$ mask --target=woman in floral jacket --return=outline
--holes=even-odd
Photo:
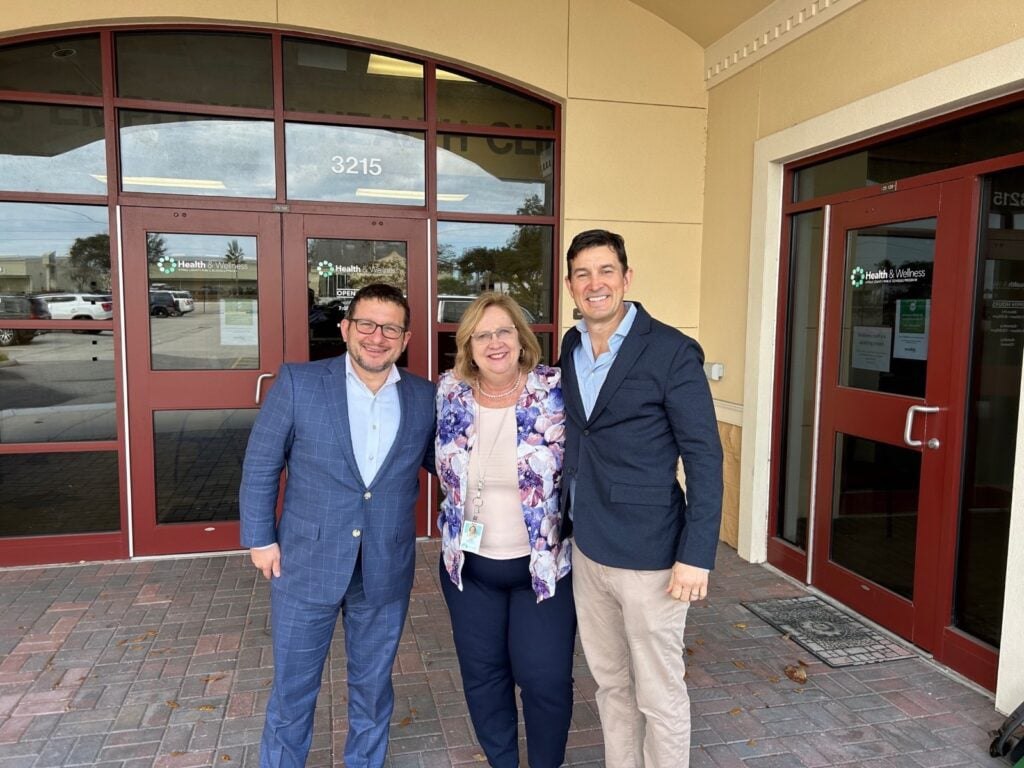
[[[442,534],[441,583],[450,614],[468,707],[478,739],[492,767],[515,768],[519,765],[515,687],[521,687],[530,768],[556,768],[562,763],[572,710],[572,661],[576,627],[571,578],[571,542],[562,539],[562,521],[558,503],[564,445],[564,413],[559,370],[539,364],[540,347],[516,302],[505,295],[482,294],[465,312],[456,335],[456,367],[441,377],[437,395],[436,467],[444,496],[438,523]]]

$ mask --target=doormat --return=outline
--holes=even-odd
[[[815,596],[800,597],[741,603],[751,612],[784,634],[831,667],[853,666],[914,657],[915,653],[904,645],[873,629]]]

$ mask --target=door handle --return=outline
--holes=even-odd
[[[262,385],[264,380],[272,378],[276,375],[272,373],[263,373],[258,376],[256,383],[255,398],[255,405],[260,405],[262,394]]]
[[[927,406],[913,405],[908,408],[906,415],[904,434],[903,438],[906,445],[910,447],[921,447],[925,441],[912,439],[912,428],[916,413],[938,413],[941,409],[935,406]],[[926,443],[930,449],[936,449],[940,447],[940,443],[937,439],[933,438]]]

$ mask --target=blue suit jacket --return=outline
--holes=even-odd
[[[569,487],[575,479],[572,520],[575,543],[588,558],[611,567],[645,570],[667,569],[676,561],[707,568],[713,568],[719,532],[722,500],[722,451],[710,390],[703,371],[703,351],[693,339],[656,320],[636,302],[637,314],[601,389],[589,420],[586,416],[580,395],[573,351],[581,342],[581,333],[573,327],[563,338],[560,363],[563,373],[563,393],[568,419],[562,490],[563,508],[568,508]],[[677,480],[678,458],[682,457],[687,487],[685,495]]]
[[[361,544],[364,587],[367,600],[376,605],[408,596],[413,582],[415,539],[414,507],[419,491],[419,468],[433,465],[434,384],[403,370],[397,386],[401,405],[401,422],[392,448],[369,487],[361,480],[350,437],[344,356],[310,363],[283,365],[253,427],[246,452],[240,493],[242,546],[249,547],[279,543],[281,550],[281,575],[275,586],[299,598],[318,603],[339,603],[347,590]],[[288,467],[280,525],[274,524],[281,470]]]

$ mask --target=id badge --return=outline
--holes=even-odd
[[[482,523],[474,521],[464,521],[461,532],[460,549],[465,552],[476,554],[480,549],[484,526]]]

